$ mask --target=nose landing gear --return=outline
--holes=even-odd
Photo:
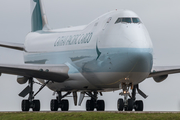
[[[132,111],[134,109],[136,111],[143,111],[143,101],[141,100],[137,100],[136,102],[136,89],[140,95],[145,98],[147,98],[147,95],[146,95],[140,90],[138,85],[131,86],[133,85],[131,84],[127,84],[123,83],[122,86],[123,92],[120,93],[120,95],[124,96],[124,101],[123,99],[119,99],[117,103],[118,112],[119,111],[124,111],[122,110],[128,111]],[[132,93],[130,96],[129,90],[130,86],[132,89]],[[128,98],[129,96],[129,100]]]

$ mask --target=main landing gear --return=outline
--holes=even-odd
[[[60,108],[61,108],[62,111],[68,111],[69,109],[69,104],[68,100],[63,100],[61,99],[65,97],[70,94],[71,94],[71,92],[67,92],[66,94],[62,96],[62,93],[60,92],[56,92],[58,93],[58,97],[57,95],[56,99],[52,99],[50,105],[51,111],[57,111],[59,107]]]
[[[118,112],[119,111],[124,111],[122,110],[128,111],[132,111],[134,109],[136,111],[143,111],[143,101],[139,100],[136,100],[136,89],[140,95],[145,98],[147,98],[147,95],[146,95],[140,90],[138,85],[131,86],[133,85],[131,84],[122,84],[123,93],[122,91],[120,94],[120,95],[124,96],[124,101],[123,99],[119,99],[117,103]],[[133,87],[132,92],[132,93],[130,96],[129,89],[131,87]],[[129,96],[129,100],[128,98]]]
[[[29,111],[31,107],[33,111],[40,111],[40,102],[41,101],[37,100],[34,99],[37,94],[50,82],[48,81],[44,83],[36,94],[34,94],[33,87],[34,82],[33,78],[29,78],[29,84],[19,95],[19,96],[24,97],[28,94],[29,94],[29,98],[28,99],[22,100],[21,107],[22,111]]]
[[[47,81],[43,84],[42,85],[38,91],[34,94],[33,88],[33,84],[37,82],[34,82],[33,78],[28,78],[29,84],[19,95],[19,96],[24,97],[29,94],[29,95],[28,99],[22,100],[21,107],[22,111],[29,111],[31,107],[33,111],[40,111],[40,101],[35,99],[34,99],[37,94],[50,82],[48,81]],[[65,97],[70,94],[72,93],[70,92],[65,93],[67,94],[62,95],[61,91],[58,91],[57,94],[58,94],[56,98],[57,99],[52,99],[50,103],[50,107],[51,111],[57,111],[59,107],[63,111],[68,111],[69,109],[69,104],[68,100],[61,100]],[[77,105],[77,91],[74,91],[72,92],[74,100],[74,104]],[[40,84],[39,82],[38,84]]]
[[[91,99],[86,101],[86,111],[94,111],[95,107],[97,111],[104,111],[105,109],[105,104],[104,100],[96,100],[98,99],[97,94],[98,96],[98,92],[92,92],[94,93],[90,92],[81,92],[80,96],[79,105],[81,105],[83,99],[85,95],[85,94],[89,96],[90,98],[91,96]],[[101,91],[100,94],[101,95],[102,95]]]

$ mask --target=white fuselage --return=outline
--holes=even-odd
[[[119,84],[124,82],[128,83],[137,84],[143,81],[148,77],[152,67],[153,63],[153,49],[150,37],[143,23],[142,22],[136,23],[129,23],[123,22],[116,23],[118,18],[139,18],[136,14],[131,11],[127,10],[116,10],[101,16],[86,26],[72,27],[56,30],[39,31],[30,33],[27,36],[25,43],[25,48],[26,52],[24,54],[25,63],[38,64],[66,64],[69,68],[69,79],[62,83],[49,83],[48,86],[50,89],[55,91],[62,90],[96,90],[100,91],[115,90],[119,89]]]

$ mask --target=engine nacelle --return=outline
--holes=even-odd
[[[23,76],[18,76],[17,78],[17,82],[20,84],[25,84],[28,80],[28,78]]]
[[[168,76],[169,75],[163,75],[161,76],[153,77],[154,81],[159,83],[160,82],[164,81]]]

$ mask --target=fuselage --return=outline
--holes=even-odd
[[[153,49],[151,40],[147,31],[144,25],[141,21],[139,17],[133,12],[128,10],[116,10],[105,14],[99,17],[89,24],[84,26],[74,27],[70,27],[62,29],[56,30],[46,30],[29,33],[26,38],[25,45],[25,50],[24,57],[25,63],[30,64],[66,64],[69,68],[69,79],[62,83],[49,83],[48,86],[50,89],[55,91],[60,90],[97,90],[102,91],[115,90],[119,89],[119,84],[124,82],[128,83],[137,84],[143,81],[148,77],[152,67],[153,63]]]

